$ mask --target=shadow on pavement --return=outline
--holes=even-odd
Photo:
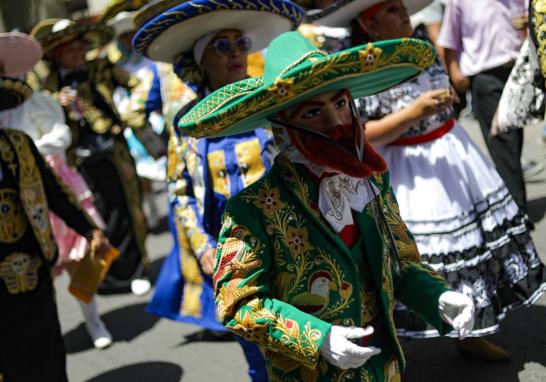
[[[183,373],[183,369],[179,366],[175,364],[166,362],[144,362],[121,367],[117,369],[111,370],[86,381],[88,382],[112,382],[127,381],[150,382],[155,382],[159,381],[164,382],[178,382],[182,380]]]
[[[158,235],[169,232],[169,227],[168,216],[162,216],[159,221],[157,225],[153,228],[149,229],[149,233],[153,235]]]
[[[546,197],[542,197],[544,198],[540,198],[528,201],[527,210],[528,208],[528,214],[530,219],[533,223],[537,223],[543,219],[546,213]]]
[[[152,285],[155,285],[157,279],[161,270],[161,268],[165,259],[168,255],[168,254],[165,255],[155,259],[149,263],[149,275]]]
[[[196,342],[230,342],[235,341],[234,335],[229,332],[218,332],[207,330],[200,330],[202,331],[195,332],[191,334],[184,336],[184,340],[177,345],[179,347]]]
[[[507,350],[513,355],[510,362],[487,362],[461,356],[455,349],[453,339],[445,338],[418,340],[402,340],[402,345],[405,351],[407,362],[407,369],[403,377],[404,382],[434,382],[438,381],[447,382],[476,382],[480,381],[511,382],[517,381],[528,382],[532,380],[521,378],[519,374],[532,363],[546,366],[546,306],[535,306],[530,308],[517,310],[509,314],[506,320],[501,323],[501,331],[487,338]],[[546,372],[535,381],[546,381]]]
[[[160,318],[149,314],[145,310],[148,303],[142,303],[124,307],[104,314],[101,316],[105,324],[114,337],[114,343],[122,341],[128,342],[134,339],[144,332],[149,331]],[[64,335],[64,338],[67,354],[71,354],[91,349],[92,345],[86,330],[84,322],[77,327]]]

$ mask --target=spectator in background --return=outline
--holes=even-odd
[[[438,40],[440,33],[442,23],[446,4],[448,0],[433,0],[433,2],[422,10],[410,16],[411,26],[417,31],[423,30],[433,43],[441,63],[445,66],[445,53],[443,47],[438,44]],[[457,96],[452,106],[453,108],[454,117],[458,119],[461,112],[467,107],[467,101],[466,92],[462,93],[457,92]]]
[[[438,53],[443,60],[442,53],[443,50],[437,43],[442,23],[446,0],[433,0],[432,3],[420,11],[411,15],[410,20],[413,28],[424,27],[427,34],[433,42]]]
[[[503,89],[522,45],[522,30],[526,24],[520,22],[526,13],[526,5],[524,0],[507,0],[503,1],[493,0],[450,0],[447,4],[438,44],[444,48],[446,64],[452,83],[459,94],[465,94],[469,89],[472,97],[472,106],[480,125],[485,142],[498,171],[506,184],[518,206],[523,210],[527,210],[526,193],[521,162],[521,156],[523,144],[523,129],[512,130],[493,136],[490,133],[493,117],[498,105]]]

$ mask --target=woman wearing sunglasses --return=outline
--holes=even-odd
[[[271,133],[263,126],[256,125],[254,130],[226,137],[197,139],[186,137],[176,130],[171,133],[168,170],[171,224],[175,245],[163,266],[156,285],[156,292],[148,308],[151,313],[178,321],[193,323],[206,329],[205,334],[215,336],[227,334],[224,327],[216,321],[211,275],[224,206],[229,198],[262,177],[270,167],[275,151]],[[153,60],[172,63],[174,71],[197,93],[197,99],[177,114],[182,115],[194,105],[215,90],[248,77],[249,67],[249,54],[265,48],[274,37],[283,32],[297,28],[304,13],[297,5],[285,0],[270,0],[257,2],[240,0],[219,1],[185,2],[169,9],[169,1],[155,2],[140,10],[134,18],[139,29],[133,41],[135,49]],[[264,360],[257,346],[238,338],[249,364],[249,375],[253,381],[267,381]],[[261,77],[249,80],[260,83]]]
[[[528,217],[517,206],[505,185],[493,166],[483,155],[453,116],[454,96],[444,67],[437,61],[417,78],[379,94],[360,100],[362,114],[371,120],[366,123],[366,134],[370,142],[377,147],[387,162],[402,216],[415,237],[423,261],[442,274],[452,287],[472,297],[476,307],[474,328],[467,339],[455,341],[457,348],[461,353],[487,360],[507,360],[510,356],[508,352],[483,338],[499,330],[499,322],[511,308],[533,304],[546,288],[546,271],[539,259],[528,230]],[[394,38],[425,37],[413,31],[409,21],[408,8],[412,5],[414,12],[417,0],[400,1],[354,0],[362,4],[357,17],[332,13],[327,18],[328,25],[339,26],[352,22],[353,43],[358,44]],[[396,311],[398,334],[405,337],[421,338],[437,336],[437,332],[414,314],[403,308]]]

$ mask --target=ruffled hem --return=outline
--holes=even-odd
[[[508,232],[506,226],[511,226],[514,222],[506,222],[501,226],[486,234],[484,239],[488,246],[470,248],[466,251],[443,254],[423,255],[423,261],[440,273],[454,289],[472,298],[476,307],[474,331],[469,335],[477,337],[492,334],[499,330],[499,323],[509,311],[520,306],[528,306],[534,304],[546,290],[546,269],[540,260],[527,230],[515,235]],[[401,304],[395,306],[395,317],[398,334],[403,337],[418,338],[434,337],[439,335],[434,328],[428,325],[420,318]],[[458,337],[457,333],[450,333],[449,336]]]
[[[511,219],[505,221],[489,232],[479,228],[475,228],[471,235],[478,236],[477,243],[467,242],[465,237],[452,238],[441,235],[428,235],[424,237],[415,234],[415,239],[420,252],[422,261],[438,272],[456,272],[468,267],[476,267],[492,258],[503,259],[516,254],[526,257],[538,258],[527,227],[528,222],[526,216],[520,214]],[[445,247],[453,249],[447,252],[441,252]],[[456,250],[461,247],[465,249]]]
[[[537,301],[546,290],[546,269],[539,258],[527,228],[527,217],[520,213],[512,219],[506,220],[490,231],[477,230],[483,244],[460,251],[441,253],[436,252],[422,253],[422,261],[442,275],[453,288],[473,298],[476,308],[474,329],[469,336],[480,337],[495,333],[499,330],[499,323],[509,311],[518,307],[531,305]],[[440,336],[437,331],[399,303],[395,309],[395,319],[399,336],[411,338],[424,338]],[[422,250],[423,246],[417,236],[418,247]],[[455,331],[447,336],[459,337]]]
[[[500,331],[500,324],[505,318],[508,312],[520,308],[526,308],[535,304],[546,291],[546,281],[539,286],[539,287],[529,298],[524,301],[506,306],[497,314],[493,313],[493,306],[477,309],[475,315],[475,320],[474,329],[466,336],[471,337],[481,337],[493,334]],[[394,313],[395,326],[397,327],[397,335],[401,337],[417,339],[440,337],[439,332],[401,304],[397,303]],[[455,330],[443,336],[455,338],[460,336]]]

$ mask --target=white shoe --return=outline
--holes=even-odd
[[[137,296],[141,296],[149,292],[151,288],[151,284],[149,280],[145,279],[136,279],[131,282],[131,290],[133,294]]]
[[[86,324],[86,328],[95,348],[100,349],[104,349],[112,344],[112,336],[110,332],[109,332],[98,314],[95,297],[88,305],[78,300],[84,316]]]
[[[105,326],[103,322],[99,319],[98,321],[90,323],[91,322],[87,322],[86,325],[87,330],[92,340],[93,344],[96,349],[104,349],[108,347],[112,344],[112,336]]]

